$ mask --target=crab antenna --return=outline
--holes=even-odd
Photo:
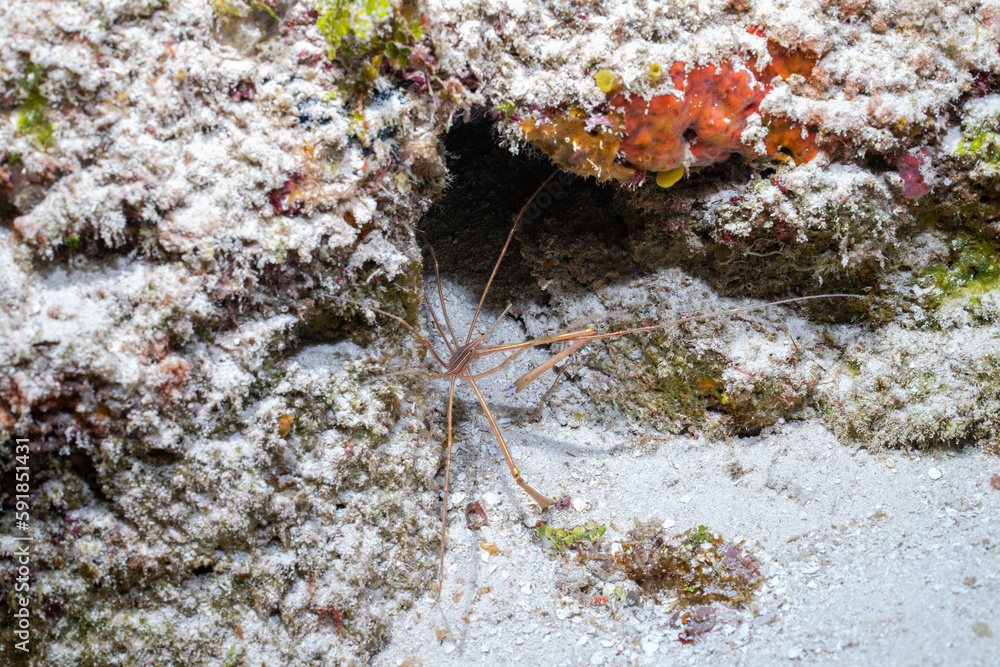
[[[649,332],[680,324],[705,320],[726,315],[730,315],[758,310],[778,305],[823,298],[839,297],[844,298],[865,298],[862,294],[833,294],[813,295],[793,298],[688,317],[670,321],[646,327],[635,328],[609,333],[599,333],[593,328],[576,331],[567,332],[519,343],[504,344],[484,346],[481,356],[498,352],[520,351],[524,349],[554,343],[613,339],[629,334]]]
[[[481,297],[476,311],[469,328],[469,333],[466,340],[467,345],[471,340],[475,326],[492,283],[514,235],[517,229],[518,225],[526,210],[534,199],[545,187],[559,171],[557,168],[536,190],[521,209],[509,233],[500,255],[495,265]]]

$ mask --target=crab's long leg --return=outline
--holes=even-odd
[[[524,481],[514,462],[503,436],[495,419],[491,412],[483,395],[474,381],[470,379],[469,383],[473,389],[486,415],[492,430],[499,443],[502,452],[516,483],[530,495],[539,505],[543,512],[556,502],[544,496],[535,490]]]
[[[544,342],[534,341],[530,341],[520,344],[520,347],[507,357],[498,365],[488,370],[476,374],[461,375],[462,379],[470,380],[474,380],[494,374],[505,367],[516,358],[524,351],[534,346],[554,342],[561,342],[558,340],[549,340]],[[478,358],[499,351],[485,345],[477,356]]]
[[[390,318],[396,321],[402,325],[423,343],[436,359],[445,367],[448,365],[438,353],[434,347],[427,338],[422,335],[413,327],[401,317],[375,307],[371,306],[337,295],[327,293],[326,296],[369,310]]]
[[[514,350],[512,354],[507,357],[498,365],[486,371],[473,374],[462,374],[461,379],[473,380],[488,376],[501,370],[517,357],[522,352],[532,347],[555,342],[562,342],[568,339],[563,336],[570,336],[569,340],[574,340],[582,332],[572,332],[568,334],[563,333],[543,338],[511,345],[485,346],[477,346],[480,342],[487,338],[500,321],[510,309],[512,305],[508,305],[506,309],[485,334],[475,341],[472,345],[476,346],[475,360],[499,351]]]
[[[505,358],[503,362],[488,370],[479,373],[461,376],[462,379],[469,380],[476,380],[493,374],[504,368],[506,366],[518,356],[524,349],[517,351]]]
[[[451,355],[454,353],[455,347],[442,327],[434,310],[431,306],[426,290],[423,290],[424,298],[436,329],[443,340]],[[452,333],[452,339],[454,339],[454,335]]]
[[[459,345],[457,336],[455,334],[449,318],[441,284],[438,262],[433,248],[423,233],[420,234],[427,246],[431,256],[434,267],[437,290],[439,295],[439,302],[447,328],[450,334],[455,347]],[[437,319],[433,314],[433,309],[431,309],[436,323]],[[449,349],[452,349],[452,345],[448,344]],[[428,307],[430,310],[430,304],[428,299]],[[442,331],[442,336],[447,340]],[[440,325],[438,327],[440,331]]]
[[[476,311],[471,323],[466,343],[469,343],[472,339],[474,328],[479,316],[486,298],[496,274],[510,244],[520,221],[528,207],[534,199],[559,171],[558,168],[541,184],[527,201],[521,209],[509,233],[500,255],[495,265],[481,297]]]
[[[823,298],[865,298],[861,295],[851,294],[825,294],[791,298],[752,306],[733,309],[684,318],[661,324],[604,334],[592,333],[582,333],[578,340],[594,340],[611,339],[634,333],[650,332],[678,324],[705,320],[721,316],[742,313],[779,305]]]
[[[519,343],[515,343],[492,345],[485,345],[481,347],[479,357],[485,356],[499,352],[515,351],[519,353],[529,348],[563,342],[574,342],[595,333],[595,329],[589,328],[581,330],[565,332],[527,341],[523,341]]]
[[[557,363],[574,353],[590,340],[579,340],[559,352],[533,370],[527,373],[517,380],[513,385],[515,394],[520,392],[532,382]]]
[[[496,366],[480,373],[463,375],[461,379],[479,379],[497,372],[506,366],[525,350],[536,346],[556,342],[577,341],[582,331],[572,331],[565,330],[559,334],[535,340],[515,344],[515,351]],[[517,387],[515,393],[517,393],[553,365],[581,347],[585,342],[578,342],[558,354],[551,360],[546,362],[520,379],[512,386]],[[477,357],[480,358],[496,352],[511,349],[508,345],[482,346]],[[597,318],[593,315],[583,319],[588,320]],[[582,330],[583,331],[592,331],[592,329]],[[523,382],[522,386],[517,386]]]
[[[500,316],[495,319],[493,323],[484,334],[479,337],[473,345],[478,350],[479,344],[491,335],[494,330],[511,309],[512,305],[509,303]],[[481,356],[477,354],[476,357]]]
[[[444,579],[444,571],[447,524],[447,514],[453,439],[452,418],[455,388],[457,377],[452,376],[450,383],[447,416],[447,434],[446,465],[441,516],[441,544],[437,598],[440,602]]]
[[[397,371],[378,375],[371,378],[362,383],[362,387],[376,381],[391,377],[407,375],[413,375],[425,377],[429,379],[440,379],[445,377],[449,377],[449,375],[444,373],[432,373],[419,369],[407,369],[405,370]]]

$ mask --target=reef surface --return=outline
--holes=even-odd
[[[806,294],[847,291],[862,297],[749,313],[588,346],[514,402],[503,398],[506,385],[549,355],[537,349],[483,384],[504,428],[520,434],[513,451],[537,489],[585,497],[593,481],[629,490],[647,471],[685,462],[678,489],[692,489],[682,508],[661,478],[640,517],[627,492],[573,506],[612,527],[602,549],[620,544],[632,522],[674,515],[680,533],[705,521],[774,559],[767,602],[718,612],[739,634],[704,640],[729,657],[771,641],[770,622],[786,613],[778,581],[796,581],[795,612],[810,619],[808,573],[785,577],[797,554],[767,545],[768,531],[790,541],[798,532],[764,520],[768,501],[808,516],[809,531],[875,529],[889,513],[886,541],[930,527],[942,510],[979,556],[960,550],[923,567],[967,572],[969,607],[947,603],[945,624],[963,647],[962,659],[998,650],[988,626],[996,611],[996,493],[986,484],[1000,448],[1000,265],[1000,5],[996,2],[688,2],[225,0],[73,0],[0,6],[0,491],[3,618],[28,609],[31,651],[18,651],[15,623],[0,630],[8,664],[349,664],[408,659],[426,637],[437,566],[447,385],[418,378],[371,379],[404,368],[431,368],[432,357],[405,328],[358,303],[393,313],[442,344],[422,303],[435,275],[414,229],[422,226],[437,251],[453,323],[467,325],[515,215],[555,166],[562,171],[530,206],[486,305],[481,328],[513,305],[493,335],[509,341],[546,336],[583,321],[620,329]],[[454,493],[483,502],[518,561],[530,605],[492,650],[519,653],[513,636],[531,637],[543,622],[568,641],[575,576],[602,595],[610,574],[528,575],[537,564],[555,562],[535,540],[527,503],[499,460],[476,458],[492,437],[473,397],[459,394]],[[799,480],[829,450],[839,466],[859,466],[859,504],[847,517]],[[599,621],[623,660],[653,659],[641,642],[672,622],[657,609],[640,620],[621,608]],[[721,466],[754,454],[754,442],[776,458],[738,466],[762,498],[700,493],[698,455]],[[455,498],[446,582],[476,582],[464,569],[480,560]],[[505,611],[500,604],[471,624],[447,610],[433,662],[467,655],[455,623],[490,632]],[[892,498],[876,493],[884,460],[904,461],[895,451],[917,452],[911,475]],[[838,573],[867,557],[838,533],[808,543],[836,543]],[[833,651],[803,624],[790,651]],[[597,659],[585,641],[557,654],[567,662]],[[18,537],[33,538],[26,574],[17,562]],[[18,495],[29,495],[30,520],[20,524]],[[745,521],[710,509],[740,507]],[[872,638],[873,660],[892,650]],[[912,555],[945,552],[914,542]]]

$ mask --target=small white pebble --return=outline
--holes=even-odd
[[[574,498],[572,501],[572,505],[574,510],[580,512],[586,510],[589,504],[588,501],[581,498]]]
[[[676,522],[671,519],[667,519],[662,522],[662,527],[665,529],[669,529],[675,526]]]
[[[936,480],[942,478],[942,474],[940,470],[934,467],[933,467],[928,470],[927,474],[932,480]]]
[[[800,647],[794,647],[789,650],[787,655],[789,659],[797,659],[802,657],[803,653],[803,649]]]
[[[689,503],[693,498],[694,497],[690,495],[686,495],[679,499],[679,503],[685,504]]]

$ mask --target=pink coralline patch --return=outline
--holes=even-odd
[[[302,178],[296,174],[288,177],[282,186],[269,192],[269,200],[273,211],[276,216],[288,217],[293,216],[300,212],[302,208],[302,203],[299,199],[298,194],[300,193],[299,184]]]
[[[812,66],[811,60],[799,53],[788,53],[771,46],[772,63],[759,74],[755,73],[753,59],[745,64],[738,61],[697,67],[688,71],[684,62],[675,62],[669,73],[677,93],[656,96],[648,101],[638,96],[617,95],[610,103],[624,111],[625,135],[619,148],[625,162],[638,168],[656,172],[667,171],[683,166],[692,167],[705,166],[726,160],[730,155],[761,156],[759,152],[741,140],[748,118],[758,111],[759,105],[771,88],[770,83],[775,76],[808,75]],[[784,119],[764,119],[769,132],[764,138],[764,155],[784,153],[798,162],[810,161],[818,152],[814,135]]]
[[[921,170],[930,152],[928,148],[911,149],[896,161],[897,170],[904,183],[903,195],[910,199],[916,199],[930,192],[930,185],[925,182],[924,176]]]
[[[716,609],[708,605],[694,607],[682,613],[677,611],[670,620],[673,624],[683,626],[683,630],[678,636],[678,640],[683,644],[690,644],[699,636],[711,631],[719,622]]]
[[[160,389],[162,399],[167,400],[189,380],[191,376],[191,368],[190,363],[183,358],[177,355],[169,355],[158,363],[157,367],[163,377],[163,383]]]

